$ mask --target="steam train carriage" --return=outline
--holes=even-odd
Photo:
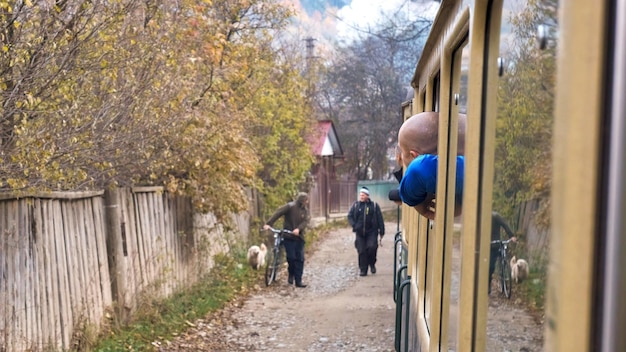
[[[621,254],[626,246],[625,176],[626,166],[626,1],[552,0],[507,1],[499,0],[442,0],[413,78],[414,97],[402,106],[405,118],[423,111],[439,111],[438,153],[439,157],[435,220],[429,220],[403,204],[401,230],[397,235],[394,286],[396,305],[396,351],[493,351],[512,350],[514,341],[534,341],[542,351],[626,351],[626,302],[626,256]],[[513,297],[508,301],[499,293],[497,278],[488,279],[491,245],[492,211],[498,211],[513,227],[519,243],[511,247],[514,255],[528,259],[531,278],[513,286]],[[454,217],[455,161],[458,150],[458,114],[467,115],[464,149],[465,167],[461,216]],[[503,320],[504,312],[513,310],[534,297],[536,325],[516,330],[517,319]],[[511,335],[495,334],[494,326],[510,326]],[[516,350],[534,350],[527,345]],[[536,329],[539,337],[528,337]]]

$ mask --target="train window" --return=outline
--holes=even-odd
[[[434,286],[434,276],[433,263],[433,255],[435,251],[434,230],[432,225],[432,221],[428,220],[429,225],[426,234],[426,263],[425,267],[426,277],[424,283],[424,305],[423,309],[426,325],[430,331],[431,314],[432,298],[432,290],[431,286]]]
[[[538,318],[544,315],[543,311],[549,251],[549,228],[551,213],[550,200],[553,112],[554,108],[556,65],[556,42],[551,43],[545,50],[541,50],[531,29],[543,24],[557,31],[556,2],[537,2],[505,1],[502,19],[499,55],[503,70],[498,82],[497,103],[495,121],[495,144],[493,150],[493,174],[491,228],[490,239],[492,243],[490,250],[490,282],[485,284],[484,290],[489,290],[487,320],[487,351],[528,349],[533,350],[541,349],[543,338],[543,326]],[[506,257],[502,261],[503,245],[492,241],[504,241],[514,237],[517,242],[509,242],[506,248]],[[526,344],[511,346],[511,341],[533,341]]]
[[[451,158],[459,154],[464,154],[464,145],[465,115],[467,111],[467,90],[469,55],[469,48],[466,37],[452,54],[451,69],[452,76],[450,93],[451,95],[448,121],[457,120],[457,124],[461,126],[458,130],[457,139],[457,150],[448,152]],[[463,252],[461,248],[461,238],[462,226],[461,217],[457,216],[454,220],[452,232],[450,235],[446,230],[446,246],[452,247],[447,249],[450,254],[450,264],[445,265],[451,277],[449,287],[450,292],[448,298],[449,303],[447,338],[449,351],[453,351],[457,349],[456,343],[457,339],[459,308],[460,286],[459,276],[461,263],[461,253]],[[441,303],[446,305],[446,301]]]
[[[429,265],[432,265],[434,259],[435,247],[434,235],[435,231],[433,227],[433,224],[430,220],[426,233],[426,262],[425,269],[426,277],[424,281],[424,299],[423,301],[424,305],[423,309],[425,322],[428,329],[430,329],[432,298],[432,291],[431,287],[434,283],[435,278],[433,270],[429,270]],[[432,99],[429,111],[439,111],[440,105],[440,99],[441,73],[437,72],[434,76],[431,83],[432,91]]]
[[[440,100],[440,74],[441,73],[437,72],[433,79],[432,86],[433,91],[432,98],[432,104],[430,108],[430,111],[440,111],[440,104],[439,106]]]

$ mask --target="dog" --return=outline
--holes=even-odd
[[[265,258],[267,251],[266,245],[262,243],[260,246],[255,245],[251,246],[248,250],[247,256],[247,260],[249,264],[253,269],[257,270],[265,265]]]
[[[529,277],[529,265],[527,261],[523,259],[518,259],[514,256],[510,259],[511,272],[511,276],[515,283],[518,283]]]

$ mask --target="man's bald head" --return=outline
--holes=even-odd
[[[414,159],[418,156],[424,154],[437,154],[439,112],[422,112],[414,115],[407,119],[399,129],[398,136],[399,155],[397,155],[398,163],[405,167]],[[458,135],[458,155],[464,155],[464,147],[466,123],[466,115],[460,114],[458,124],[459,128]]]

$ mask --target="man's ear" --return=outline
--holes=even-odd
[[[417,157],[421,154],[419,153],[418,152],[414,150],[410,150],[409,153],[411,155],[412,159],[418,158]]]

